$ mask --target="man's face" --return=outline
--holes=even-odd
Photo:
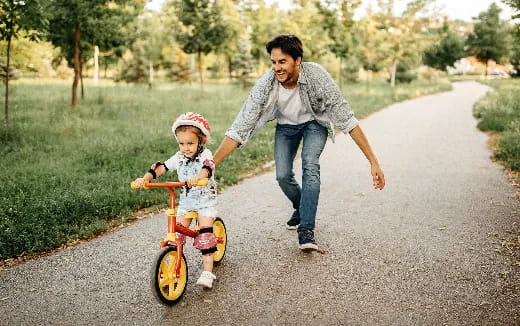
[[[292,88],[296,87],[297,82],[299,74],[299,66],[301,62],[301,57],[297,57],[296,61],[289,55],[283,52],[282,52],[281,48],[273,48],[271,51],[272,68],[275,73],[277,79],[284,87],[288,88]]]

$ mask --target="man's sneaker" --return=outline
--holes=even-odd
[[[289,220],[287,222],[287,229],[290,230],[296,230],[298,225],[300,224],[300,216],[298,211],[296,209]]]
[[[212,288],[213,281],[217,278],[216,277],[213,273],[207,271],[203,271],[201,275],[195,284],[203,286],[204,288],[208,288],[208,289]]]
[[[298,232],[299,248],[302,250],[318,250],[318,246],[315,241],[314,237],[314,233],[313,230],[303,230]]]

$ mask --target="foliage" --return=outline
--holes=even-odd
[[[18,39],[12,40],[10,54],[10,64],[14,65],[24,73],[35,74],[40,77],[50,77],[54,76],[54,71],[53,62],[57,56],[59,49],[54,48],[49,42],[42,41],[38,42],[31,41],[23,32],[19,35]],[[7,42],[1,40],[0,45],[0,53],[6,53],[7,47]]]
[[[9,67],[8,67],[6,62],[4,60],[0,60],[0,78],[4,84],[6,84],[5,83],[7,79],[7,73],[9,73],[9,80],[13,80],[18,79],[21,77],[22,73],[20,70],[15,68],[15,66],[10,64]]]
[[[173,58],[172,60],[170,72],[171,72],[171,79],[175,81],[182,82],[189,82],[191,79],[191,74],[192,72],[189,55],[183,52],[180,48],[176,47],[172,49],[172,53],[169,55]]]
[[[413,71],[412,71],[410,67],[403,63],[399,63],[397,66],[396,73],[396,81],[400,83],[409,83],[416,79],[417,79],[417,73]]]
[[[11,76],[10,59],[10,52],[11,42],[13,38],[17,38],[23,30],[33,40],[39,40],[39,37],[46,32],[48,20],[45,16],[46,10],[44,10],[46,0],[33,0],[29,1],[19,0],[2,0],[0,3],[0,40],[7,41],[6,67],[3,74],[5,87],[5,124],[8,125],[9,121],[9,77]]]
[[[490,5],[487,11],[481,12],[474,21],[474,30],[468,37],[467,44],[471,51],[478,59],[487,64],[489,60],[493,60],[497,62],[503,62],[509,53],[511,45],[511,40],[510,31],[508,25],[499,19],[499,16],[501,9],[494,3]]]
[[[512,64],[514,71],[511,75],[515,77],[520,77],[520,25],[516,25],[512,32],[512,36],[513,40],[512,45],[512,49],[510,57],[510,63]]]
[[[408,64],[413,62],[416,67],[420,61],[421,55],[428,44],[428,39],[423,31],[430,21],[418,17],[419,13],[426,9],[431,0],[416,0],[408,3],[406,10],[399,16],[393,15],[393,1],[384,2],[380,1],[381,12],[377,14],[367,17],[364,26],[363,38],[361,43],[368,42],[371,36],[368,32],[375,32],[375,43],[369,43],[363,49],[365,53],[361,55],[366,65],[370,68],[386,67],[390,76],[390,82],[393,88],[395,84],[398,63],[404,61]],[[367,54],[367,52],[375,51],[375,54]]]
[[[211,52],[220,50],[231,35],[228,25],[222,18],[221,9],[217,1],[197,0],[171,0],[167,5],[175,8],[176,16],[179,22],[176,37],[184,52],[189,53],[197,54],[201,85],[203,91],[205,79],[204,75],[205,67],[203,60],[203,56]]]
[[[93,55],[93,47],[98,45],[101,51],[111,50],[127,42],[129,34],[124,33],[123,27],[135,19],[138,12],[144,5],[144,0],[54,0],[51,7],[53,15],[50,24],[50,38],[52,43],[60,48],[63,54],[74,68],[73,94],[71,107],[74,111],[77,104],[77,85],[82,73],[82,67],[84,62]]]
[[[511,17],[514,19],[520,18],[520,0],[502,0],[503,2],[507,4],[512,8],[516,10],[515,14]]]
[[[462,58],[466,55],[464,48],[464,40],[451,30],[447,22],[445,22],[440,32],[441,38],[439,43],[433,45],[424,52],[423,57],[423,63],[431,67],[444,71],[446,71],[448,66],[453,66],[456,61]]]
[[[359,81],[359,71],[362,66],[361,61],[355,56],[351,56],[346,59],[344,67],[342,70],[342,79],[340,80],[343,80],[348,83],[355,83]]]
[[[146,52],[144,42],[138,41],[133,44],[131,51],[130,49],[124,54],[120,63],[120,71],[116,78],[116,81],[123,81],[129,83],[144,83],[144,84],[149,82],[149,66],[150,62],[146,55]]]
[[[241,38],[238,43],[238,47],[236,55],[232,59],[232,64],[237,75],[237,79],[243,88],[246,88],[251,86],[250,76],[254,72],[253,57],[251,53],[251,42],[245,38]]]
[[[321,18],[313,1],[307,0],[296,0],[294,7],[287,13],[288,17],[281,16],[281,33],[286,34],[293,34],[298,35],[302,42],[304,51],[303,60],[306,61],[315,61],[324,56],[327,52],[327,45],[330,41],[328,37],[324,35],[322,27],[320,26]],[[264,52],[265,50],[265,44],[277,34],[272,33],[268,39],[264,40]]]
[[[32,0],[28,1],[18,0],[2,0],[0,3],[0,40],[9,40],[17,37],[22,31],[27,33],[32,40],[38,40],[45,35],[48,22],[46,15],[47,11],[45,7],[48,1],[43,0]]]
[[[479,119],[478,126],[480,130],[498,133],[499,137],[495,157],[504,162],[505,166],[514,170],[520,170],[520,80],[494,80],[487,82],[496,89],[489,93],[475,104],[473,113],[476,118]]]
[[[245,30],[249,30],[249,32],[251,43],[251,52],[254,58],[258,61],[259,65],[258,73],[263,73],[266,62],[266,50],[265,46],[267,42],[277,35],[282,33],[285,30],[281,27],[283,21],[289,20],[285,13],[279,11],[276,5],[269,7],[266,6],[265,1],[261,0],[243,0],[239,6],[243,16],[242,20]]]
[[[357,41],[354,29],[355,29],[354,12],[360,4],[360,0],[328,0],[324,2],[317,2],[318,11],[323,18],[322,25],[331,40],[329,47],[331,51],[340,61],[340,73],[339,84],[342,85],[341,77],[343,73],[342,65],[342,61],[354,56]],[[351,69],[354,67],[349,67],[347,63],[347,69]],[[353,78],[349,78],[351,82]]]

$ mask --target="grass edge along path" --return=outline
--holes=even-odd
[[[214,152],[249,92],[230,85],[210,85],[203,97],[195,86],[168,85],[149,90],[143,86],[124,85],[96,87],[87,84],[86,96],[74,114],[69,111],[69,83],[20,81],[13,84],[11,96],[11,127],[0,131],[0,153],[3,170],[0,178],[0,263],[22,261],[36,255],[88,239],[136,219],[137,212],[145,208],[159,209],[167,204],[167,195],[157,191],[131,191],[129,182],[143,173],[152,162],[165,159],[177,150],[169,130],[174,118],[184,111],[196,111],[206,115],[212,126],[213,141],[208,147]],[[393,90],[385,83],[347,85],[343,91],[359,120],[395,102],[452,89],[448,81],[431,82],[420,81],[398,86]],[[221,189],[237,183],[248,174],[262,172],[257,169],[272,160],[274,127],[266,126],[247,146],[237,151],[222,163],[216,175]],[[172,173],[161,180],[174,180],[176,174]]]
[[[506,173],[510,176],[511,182],[517,189],[515,197],[520,200],[520,79],[496,79],[483,82],[483,83],[493,88],[473,106],[473,114],[478,121],[477,127],[482,131],[488,133],[490,137],[489,143],[493,154],[493,159],[500,164],[504,166]]]

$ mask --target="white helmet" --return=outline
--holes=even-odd
[[[210,135],[210,126],[208,121],[200,114],[193,112],[188,112],[179,116],[176,120],[172,126],[172,131],[175,137],[175,133],[177,128],[181,126],[192,126],[196,127],[201,130],[201,131],[206,137],[209,142]]]

